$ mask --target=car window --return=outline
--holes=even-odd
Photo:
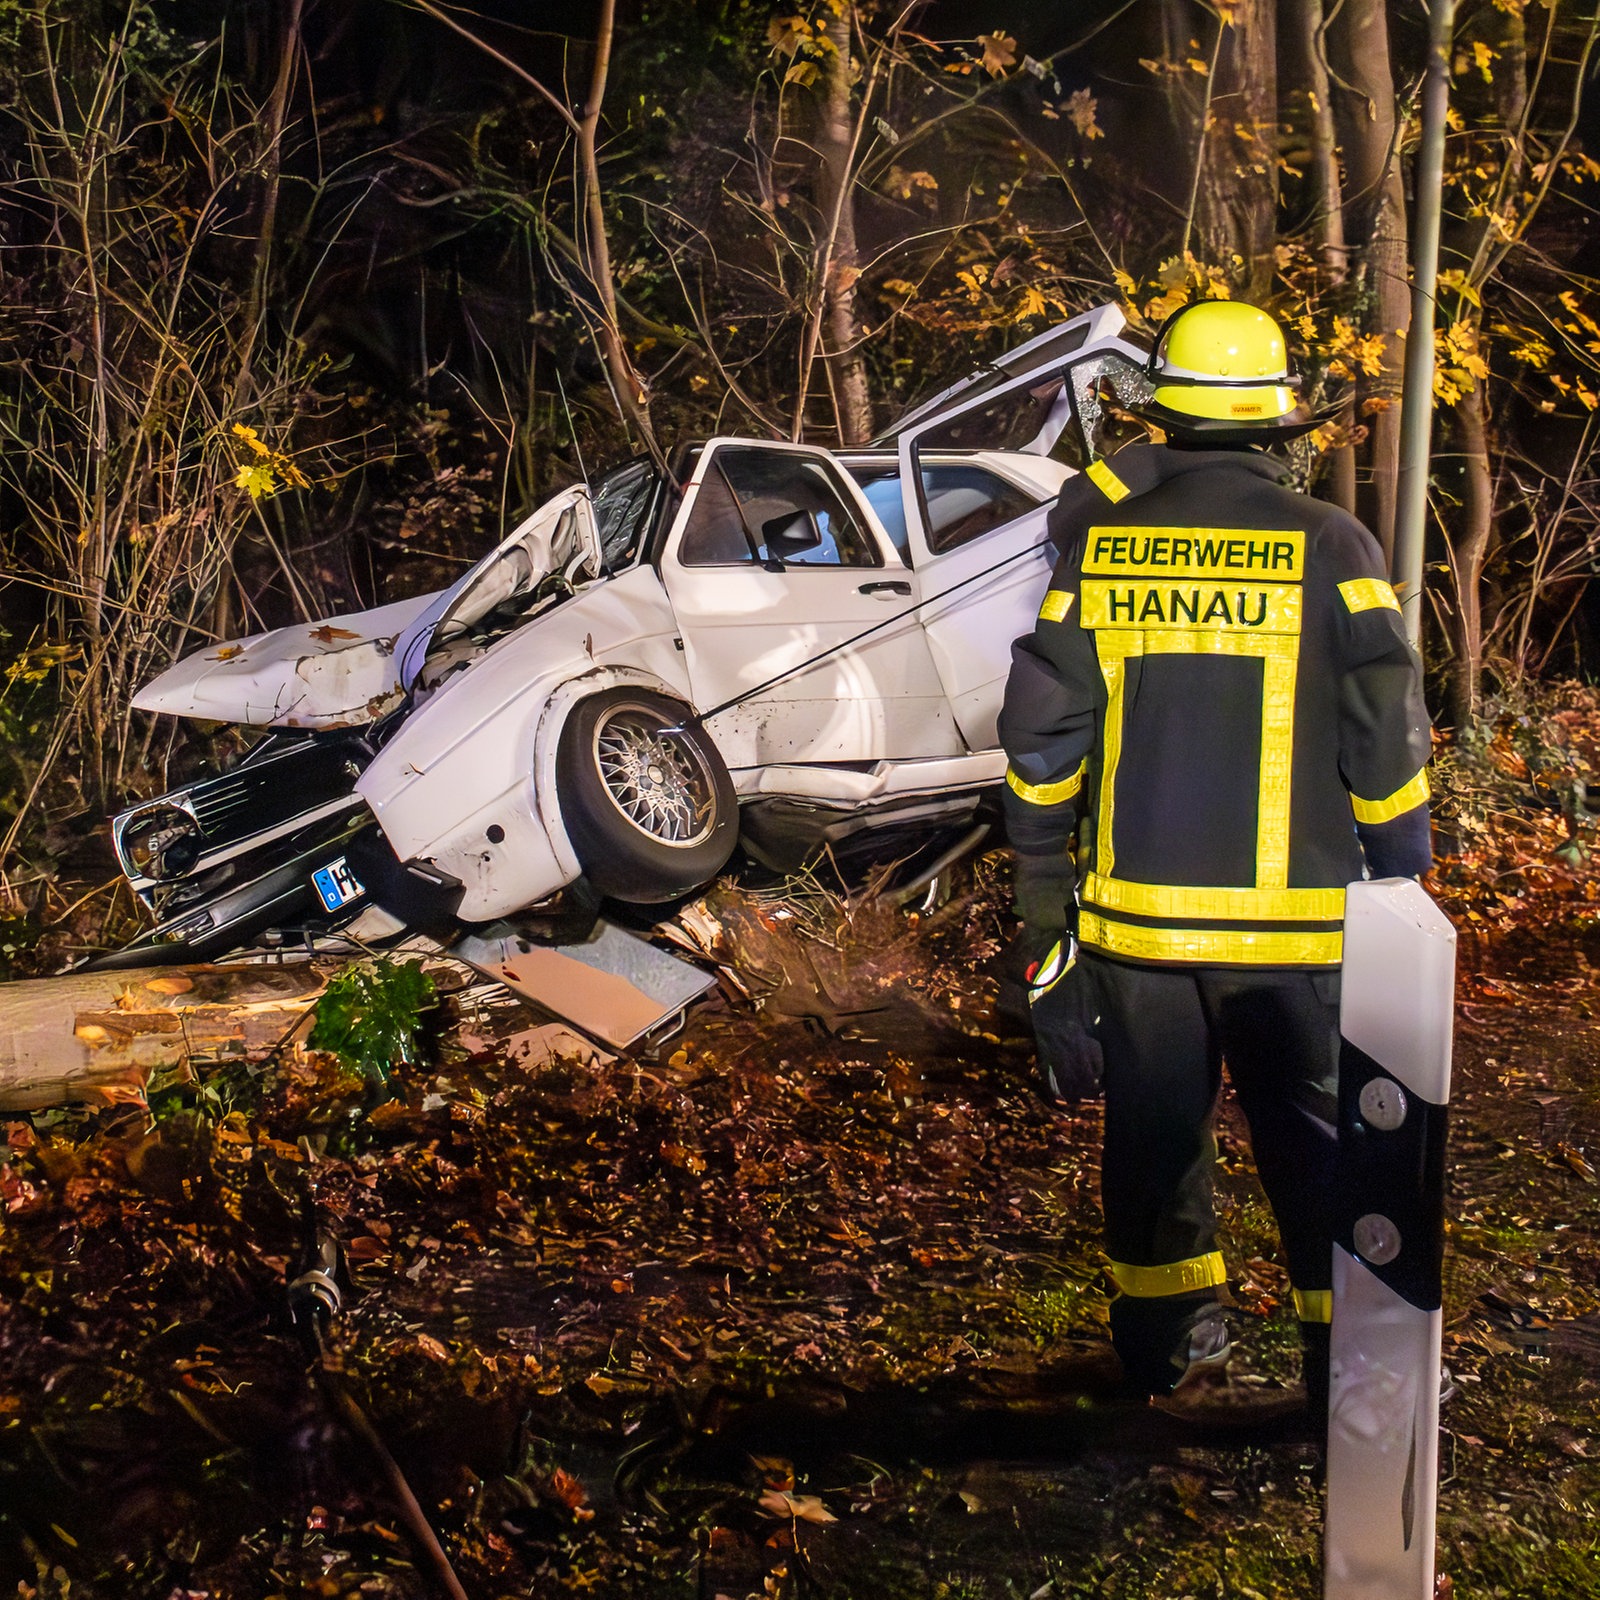
[[[1039,500],[996,474],[971,465],[944,465],[924,468],[921,475],[928,522],[928,540],[931,552],[941,555],[1023,515],[1037,506]]]
[[[930,550],[936,554],[945,553],[1027,513],[1038,505],[1039,499],[995,473],[972,464],[952,463],[923,467],[921,475],[928,520]],[[897,472],[881,471],[861,482],[862,491],[904,559],[910,561],[903,502]]]
[[[655,466],[648,459],[640,459],[625,464],[604,474],[593,486],[592,503],[599,536],[603,569],[609,573],[619,571],[638,555],[641,540],[648,528],[660,486]]]
[[[909,542],[898,473],[888,472],[858,480],[864,495],[903,560],[910,564]]]
[[[684,565],[693,566],[781,560],[786,567],[882,565],[879,552],[851,509],[824,462],[815,456],[727,445],[717,451],[698,490],[680,546],[679,558]]]

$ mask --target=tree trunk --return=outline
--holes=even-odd
[[[581,234],[585,271],[600,303],[597,339],[620,413],[636,429],[653,459],[665,469],[665,458],[654,433],[649,407],[649,392],[631,358],[621,332],[604,207],[604,195],[599,165],[597,139],[614,38],[615,0],[602,0],[588,96],[576,131],[584,190],[584,222]]]
[[[1458,729],[1468,727],[1478,708],[1483,643],[1481,581],[1493,531],[1493,486],[1488,456],[1485,384],[1478,382],[1460,399],[1454,415],[1463,473],[1459,527],[1449,545],[1456,597],[1452,661],[1447,685],[1451,720]]]
[[[1307,224],[1322,281],[1331,288],[1344,284],[1348,274],[1348,249],[1344,225],[1343,198],[1329,76],[1322,40],[1325,18],[1323,0],[1285,0],[1285,28],[1280,34],[1284,75],[1304,101],[1303,117],[1308,153],[1304,194],[1309,213]],[[1353,514],[1356,509],[1356,460],[1354,446],[1345,444],[1329,455],[1322,491],[1331,502]]]
[[[851,158],[854,145],[851,99],[851,14],[848,8],[838,17],[825,10],[825,33],[835,48],[828,56],[817,145],[820,166],[818,200],[824,229],[831,232],[831,250],[825,244],[818,257],[827,263],[823,290],[826,331],[825,355],[834,397],[837,432],[842,445],[865,444],[873,435],[872,406],[855,311],[855,282],[859,275]]]
[[[326,970],[310,963],[278,965],[192,966],[83,973],[0,985],[0,1112],[16,1112],[78,1102],[138,1102],[149,1073],[185,1063],[194,1057],[267,1057],[306,1014],[324,987]]]
[[[1278,197],[1276,32],[1274,0],[1240,0],[1221,40],[1203,136],[1200,181],[1197,188],[1195,222],[1200,254],[1207,262],[1229,268],[1245,297],[1258,303],[1269,296],[1273,280]],[[1236,276],[1232,271],[1234,256],[1241,261]]]
[[[1406,205],[1398,157],[1395,86],[1390,56],[1387,13],[1382,0],[1345,0],[1330,20],[1327,37],[1330,64],[1339,86],[1331,98],[1345,164],[1344,228],[1347,238],[1368,240],[1359,268],[1367,299],[1366,331],[1385,336],[1383,369],[1377,378],[1358,377],[1358,413],[1369,420],[1371,430],[1364,451],[1365,493],[1359,494],[1360,510],[1382,544],[1386,558],[1392,558],[1399,458],[1400,406],[1404,365],[1404,333],[1410,319]]]
[[[1456,614],[1448,689],[1449,711],[1456,728],[1467,726],[1478,711],[1483,650],[1483,573],[1494,541],[1494,492],[1487,447],[1487,396],[1481,380],[1461,397],[1454,416],[1463,474],[1459,510],[1445,522],[1455,594]],[[1518,15],[1504,17],[1493,81],[1497,111],[1505,130],[1505,150],[1492,211],[1509,211],[1521,189],[1526,156],[1521,124],[1527,105],[1527,59],[1523,18]],[[1473,216],[1448,229],[1441,243],[1441,261],[1479,288],[1486,281],[1498,235],[1490,218]],[[1480,313],[1463,294],[1454,295],[1452,305],[1442,293],[1439,300],[1449,322],[1478,327]]]

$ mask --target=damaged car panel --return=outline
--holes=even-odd
[[[323,730],[366,726],[400,705],[405,697],[393,651],[397,637],[426,606],[429,596],[419,596],[363,612],[279,629],[207,648],[180,661],[139,690],[132,700],[136,709],[254,727]]]

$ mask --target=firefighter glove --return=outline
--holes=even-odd
[[[1091,1030],[1096,1019],[1091,983],[1077,959],[1077,941],[1065,935],[1027,973],[1030,1014],[1035,1039],[1040,1092],[1049,1103],[1058,1104],[1099,1096],[1104,1066],[1101,1049]]]

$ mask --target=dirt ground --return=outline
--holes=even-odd
[[[437,1590],[375,1454],[332,1410],[284,1313],[284,1287],[321,1226],[341,1239],[349,1271],[333,1349],[342,1384],[401,1466],[470,1596],[903,1597],[1309,1597],[1319,1593],[1320,1454],[1296,1405],[1296,1346],[1284,1272],[1236,1111],[1225,1105],[1217,1177],[1241,1353],[1229,1412],[1206,1423],[1116,1401],[1096,1227],[1098,1115],[1049,1112],[1031,1092],[1028,1048],[996,1025],[994,965],[1006,931],[999,857],[989,857],[936,914],[719,891],[704,908],[762,1006],[726,990],[653,1060],[545,1059],[527,1052],[522,1011],[459,997],[435,1007],[425,1058],[379,1090],[328,1056],[295,1049],[268,1063],[217,1062],[139,1105],[41,1114],[8,1124],[0,1201],[0,1595],[174,1600],[433,1595]],[[1460,1390],[1443,1415],[1440,1565],[1458,1597],[1600,1597],[1600,1122],[1599,930],[1488,931],[1466,927],[1453,1111],[1446,1356]]]

